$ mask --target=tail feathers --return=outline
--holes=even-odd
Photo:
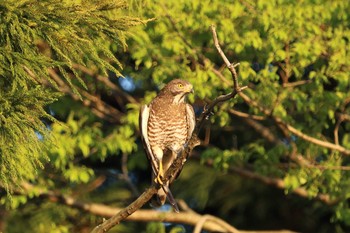
[[[177,204],[170,190],[168,185],[163,185],[158,191],[158,193],[153,196],[151,200],[151,206],[154,207],[159,207],[165,204],[166,198],[167,198],[169,202],[173,207],[175,212],[179,213],[179,209]]]

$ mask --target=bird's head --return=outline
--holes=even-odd
[[[184,100],[187,94],[192,93],[193,93],[193,88],[192,84],[184,80],[179,79],[175,79],[170,82],[163,88],[161,92],[163,92],[169,94],[173,96],[173,103],[180,103],[184,102]]]

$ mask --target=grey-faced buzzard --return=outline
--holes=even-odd
[[[140,113],[140,127],[142,138],[146,152],[148,158],[152,167],[153,173],[152,181],[162,185],[158,192],[152,200],[152,205],[157,206],[164,205],[167,196],[169,201],[178,212],[176,203],[169,189],[169,181],[164,184],[162,178],[180,152],[184,149],[184,145],[187,143],[191,136],[195,125],[195,116],[193,107],[185,102],[185,98],[189,93],[193,92],[193,87],[189,82],[179,79],[175,79],[168,83],[151,102],[148,106],[142,106]]]

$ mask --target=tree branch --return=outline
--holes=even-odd
[[[151,198],[157,191],[160,187],[159,184],[154,183],[151,187],[147,189],[144,193],[128,206],[121,210],[116,214],[112,217],[94,228],[90,233],[101,233],[109,231],[112,227],[120,223],[120,222],[128,217],[150,200]],[[199,141],[196,134],[193,134],[187,146],[182,152],[175,160],[171,166],[166,172],[162,180],[165,184],[168,180],[173,181],[177,175],[181,170],[187,158],[191,152],[193,148],[199,144]]]
[[[124,219],[125,219],[135,212],[137,210],[141,208],[147,201],[151,199],[152,196],[157,193],[158,187],[157,189],[156,184],[154,184],[143,193],[133,202],[127,207],[123,209],[121,209],[118,213],[114,215],[110,218],[94,228],[91,232],[92,233],[103,233],[108,231],[114,226],[118,224]]]
[[[75,87],[81,95],[85,97],[86,98],[82,100],[83,105],[89,107],[95,115],[101,118],[114,123],[120,123],[120,119],[123,114],[115,108],[109,105],[103,101],[98,97],[91,94],[77,87]],[[70,95],[74,100],[79,101],[82,99],[75,93],[72,90],[60,77],[56,72],[56,71],[52,69],[48,69],[49,74],[56,83],[60,91],[63,93]],[[47,81],[43,81],[43,84],[48,85],[52,85]]]
[[[255,172],[247,169],[245,168],[234,166],[230,166],[228,169],[229,173],[234,174],[254,180],[256,180],[264,184],[271,186],[273,186],[279,189],[286,190],[287,185],[286,187],[284,180],[279,178],[275,178],[262,175]],[[324,203],[328,205],[332,205],[336,203],[337,203],[338,199],[331,199],[331,197],[327,194],[318,194],[314,197],[311,197],[306,189],[301,187],[299,187],[289,191],[292,193],[304,198],[313,198]],[[213,162],[212,160],[208,160],[205,164],[210,167],[212,168],[213,166]]]
[[[233,84],[233,89],[231,93],[224,95],[222,95],[213,100],[210,104],[207,105],[197,121],[196,126],[194,132],[196,134],[198,134],[201,127],[205,119],[207,119],[213,110],[215,106],[222,102],[224,102],[235,97],[238,93],[247,88],[247,86],[241,87],[239,86],[237,73],[235,68],[240,64],[238,63],[234,64],[236,65],[231,64],[222,50],[219,44],[219,43],[215,27],[214,25],[211,25],[211,29],[213,36],[214,44],[218,52],[222,58],[227,67],[230,71],[232,76]]]
[[[277,138],[269,129],[261,124],[260,124],[255,120],[264,120],[259,116],[255,116],[257,118],[254,120],[254,116],[243,112],[241,112],[231,109],[229,109],[229,113],[230,113],[237,116],[242,118],[247,124],[253,128],[259,133],[269,142],[277,145],[278,144],[282,144],[282,141]],[[350,170],[350,166],[332,166],[316,164],[316,162],[307,160],[303,155],[296,153],[292,153],[294,154],[289,157],[299,165],[304,167],[322,170],[337,170],[348,171]],[[291,142],[289,143],[293,143],[295,142]]]
[[[233,64],[229,61],[224,53],[221,48],[219,44],[219,43],[215,27],[214,25],[211,25],[211,30],[213,35],[214,43],[215,46],[218,52],[222,58],[227,67],[230,71],[231,72],[234,84],[234,91],[230,94],[236,94],[246,88],[248,88],[245,86],[241,88],[239,86],[237,73],[235,67],[236,67],[240,64],[239,63]]]
[[[302,139],[325,148],[338,151],[343,154],[346,155],[350,155],[350,150],[342,146],[315,138],[305,134],[292,126],[284,122],[279,118],[270,114],[272,113],[267,109],[258,104],[257,102],[251,99],[246,95],[244,93],[240,92],[239,94],[240,96],[248,105],[253,106],[257,108],[263,113],[266,115],[271,117],[276,123],[281,125],[290,132]]]
[[[262,121],[268,119],[264,116],[253,115],[243,112],[232,109],[227,110],[232,114],[242,118],[248,118],[258,121]]]
[[[122,95],[128,102],[133,103],[137,103],[138,101],[131,95],[122,90],[115,84],[109,80],[109,77],[104,76],[100,75],[96,72],[95,71],[84,66],[79,64],[74,63],[73,65],[72,63],[72,67],[90,76],[94,77],[99,81],[106,85],[105,86],[109,88],[115,93],[112,94],[117,95]]]

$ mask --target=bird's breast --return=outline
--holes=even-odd
[[[151,145],[156,145],[163,149],[163,150],[167,148],[176,151],[181,148],[185,144],[187,137],[187,126],[186,109],[185,104],[168,104],[163,106],[151,105],[150,110],[150,115],[148,123],[148,137]]]

